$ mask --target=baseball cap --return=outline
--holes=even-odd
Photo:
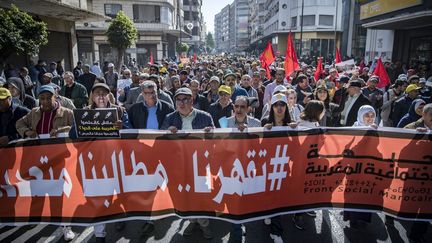
[[[182,70],[182,72],[181,70],[179,74],[182,75],[188,75],[188,72],[186,70]]]
[[[224,81],[227,77],[232,76],[236,79],[237,79],[237,78],[236,74],[232,73],[229,73],[224,76]]]
[[[101,88],[105,89],[109,94],[110,90],[109,87],[104,83],[97,83],[95,84],[94,84],[91,90],[92,92],[97,88]]]
[[[108,68],[114,67],[114,64],[113,63],[109,63],[108,66]]]
[[[408,78],[408,82],[410,82],[414,79],[420,80],[420,77],[417,75],[413,75]]]
[[[223,92],[228,94],[231,95],[231,89],[230,87],[225,85],[221,85],[218,90],[218,92]]]
[[[348,83],[349,79],[349,77],[345,76],[340,76],[339,78],[339,82],[344,83]]]
[[[423,83],[426,84],[426,79],[424,78],[420,78],[420,79],[419,83]]]
[[[362,82],[359,80],[352,80],[349,82],[349,86],[347,87],[357,87],[361,88],[362,86]]]
[[[175,93],[174,98],[178,96],[179,95],[187,95],[192,96],[192,91],[188,88],[179,88]]]
[[[209,81],[209,82],[216,81],[219,83],[220,83],[220,81],[219,77],[215,76],[212,76]]]
[[[277,85],[274,89],[272,93],[272,95],[275,95],[277,93],[281,93],[287,91],[287,88],[285,86],[281,85]]]
[[[287,103],[287,99],[285,95],[280,93],[273,95],[271,101],[271,103],[272,105],[276,103],[277,102],[281,101],[282,102]]]
[[[54,88],[50,85],[44,85],[40,87],[39,90],[39,95],[45,92],[48,92],[52,94],[55,94],[55,92]]]
[[[400,74],[398,77],[398,79],[405,81],[407,81],[407,75],[405,74]]]
[[[11,94],[9,90],[5,88],[1,87],[0,90],[0,99],[5,99],[12,96],[11,95]]]
[[[368,80],[376,83],[380,82],[379,81],[379,77],[377,76],[373,76]]]
[[[409,84],[411,85],[408,85],[405,91],[407,93],[411,92],[412,91],[421,89],[421,88],[414,84]]]

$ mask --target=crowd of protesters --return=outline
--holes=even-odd
[[[263,127],[270,130],[276,126],[315,128],[320,126],[331,127],[397,127],[403,129],[415,129],[419,132],[430,132],[432,128],[432,69],[404,69],[397,64],[385,63],[391,82],[386,88],[378,89],[379,77],[371,74],[371,64],[343,71],[339,70],[332,65],[325,65],[315,80],[316,66],[301,63],[300,69],[290,74],[285,73],[283,61],[279,57],[266,71],[257,58],[233,56],[202,56],[197,61],[189,63],[179,63],[163,61],[159,64],[150,64],[143,68],[122,66],[118,71],[112,63],[105,63],[101,69],[98,62],[91,66],[80,63],[71,71],[66,71],[55,61],[48,68],[43,60],[34,66],[8,72],[0,89],[0,147],[16,139],[31,138],[44,134],[54,137],[61,133],[69,133],[70,138],[76,138],[76,130],[73,120],[73,109],[117,108],[119,119],[116,124],[117,129],[162,129],[175,133],[179,130],[198,129],[208,132],[215,128],[238,128],[241,132],[250,127]],[[197,227],[201,229],[205,238],[212,238],[209,219],[193,219],[183,233],[186,237]],[[421,242],[429,223],[415,222],[408,236],[415,241]],[[363,213],[346,213],[345,220],[351,220],[351,227],[361,227],[362,223],[370,222],[370,215]],[[280,218],[276,217],[268,221],[271,228],[271,238],[276,242],[281,242],[281,231]],[[306,230],[302,219],[305,214],[294,214],[293,219],[294,226],[300,230]],[[233,225],[233,236],[237,241],[241,240],[244,226]],[[106,233],[102,224],[95,229],[97,240],[103,241]],[[143,229],[143,234],[150,234],[154,229],[153,221],[147,221]],[[65,239],[70,240],[75,237],[71,229],[65,226]],[[130,86],[117,88],[118,80],[130,80]],[[121,231],[125,223],[117,223],[116,228]],[[308,215],[315,216],[313,211]]]

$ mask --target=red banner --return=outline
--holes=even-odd
[[[250,129],[249,133],[231,132],[169,134],[151,134],[135,133],[122,134],[122,139],[93,140],[93,141],[61,139],[33,140],[17,143],[1,149],[0,182],[0,223],[21,223],[34,222],[69,223],[82,225],[130,218],[156,219],[174,215],[182,217],[210,217],[236,222],[246,222],[269,216],[304,211],[321,208],[344,208],[350,210],[383,211],[388,214],[406,219],[427,220],[432,219],[432,175],[431,134],[422,134],[369,130],[335,129],[316,129],[304,131],[288,130],[264,132]]]

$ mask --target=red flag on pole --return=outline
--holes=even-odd
[[[286,53],[285,62],[284,64],[285,72],[286,77],[290,76],[294,71],[300,68],[296,55],[292,41],[291,35],[291,31],[288,36]]]
[[[150,64],[154,64],[154,61],[152,51],[150,51],[150,62],[149,60]]]
[[[315,72],[314,77],[316,81],[319,80],[320,77],[322,73],[323,68],[322,67],[322,57],[319,57],[318,60],[317,68]]]
[[[341,61],[341,58],[340,53],[338,48],[336,46],[336,58],[335,62],[338,63],[342,62]]]
[[[194,53],[193,58],[193,62],[197,62],[197,55],[198,54]]]
[[[265,68],[267,76],[268,80],[269,79],[271,78],[269,66],[274,62],[275,58],[271,42],[268,42],[267,46],[262,54],[261,53],[260,59],[262,67]]]
[[[375,75],[379,77],[379,82],[377,85],[378,88],[383,88],[390,84],[390,79],[384,66],[380,57],[377,62],[377,64],[373,72],[373,75]]]
[[[362,74],[363,72],[363,70],[365,67],[364,59],[362,59],[359,65],[359,73]]]

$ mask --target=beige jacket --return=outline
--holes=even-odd
[[[35,107],[25,116],[18,120],[16,124],[16,128],[19,134],[24,138],[27,131],[31,130],[36,131],[37,126],[42,116],[42,111],[41,113],[40,107]],[[54,117],[53,124],[53,128],[57,130],[58,133],[67,132],[69,131],[74,121],[73,112],[72,110],[63,107],[59,107]]]

